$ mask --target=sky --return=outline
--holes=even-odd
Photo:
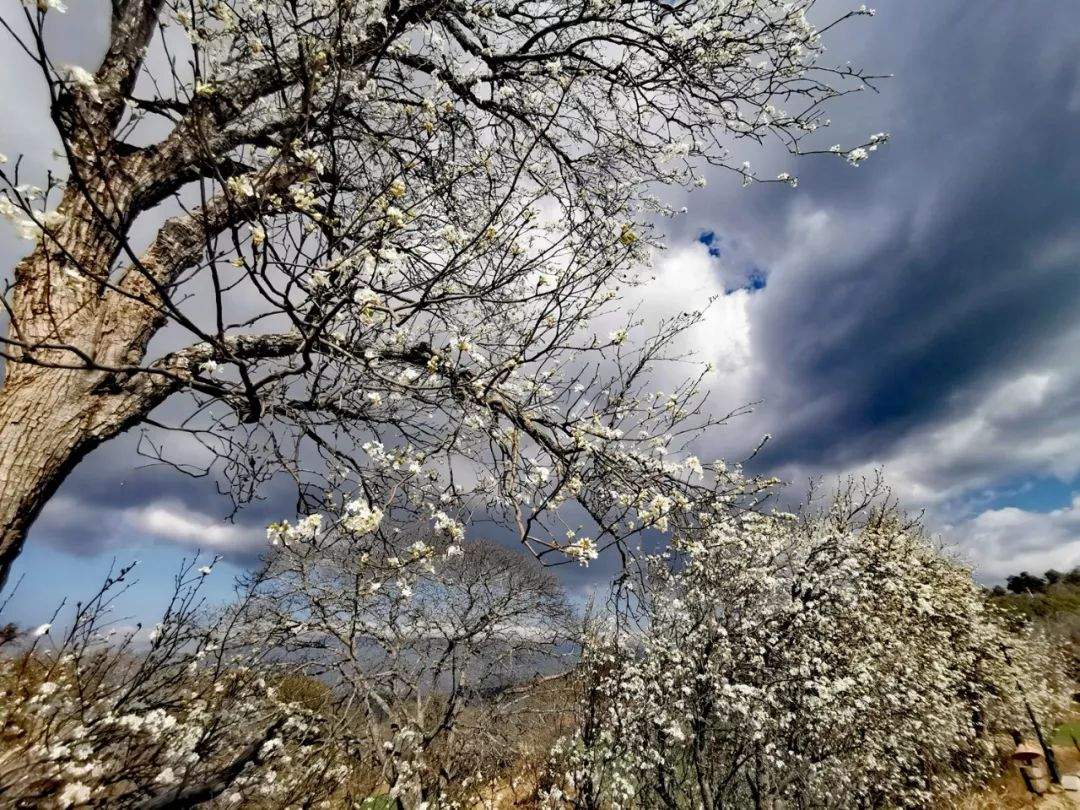
[[[791,171],[800,184],[741,187],[726,175],[706,173],[708,187],[673,199],[688,212],[665,225],[667,249],[657,257],[654,283],[643,292],[648,313],[656,316],[718,297],[693,342],[718,369],[709,382],[715,411],[758,403],[707,440],[699,455],[738,459],[770,435],[754,466],[800,486],[812,478],[828,483],[881,468],[907,509],[925,511],[925,523],[974,566],[976,578],[991,584],[1016,571],[1080,566],[1080,149],[1080,24],[1074,3],[1057,0],[880,0],[874,18],[859,18],[830,40],[830,55],[890,75],[878,92],[849,97],[833,108],[830,140],[852,144],[883,130],[892,140],[857,169],[835,158],[790,159],[771,151],[746,155],[764,174]],[[91,590],[113,559],[142,561],[135,615],[160,603],[180,558],[196,549],[225,555],[207,590],[218,598],[263,542],[263,527],[291,505],[286,491],[274,492],[227,524],[228,507],[211,482],[144,465],[135,433],[106,444],[77,467],[34,527],[12,579],[23,578],[8,608],[12,620],[33,623],[66,594]],[[0,151],[47,165],[49,130],[38,77],[8,44],[0,47]],[[54,34],[66,60],[92,67],[104,33],[90,0],[71,0],[72,10]],[[9,268],[27,245],[6,232],[0,235],[0,267]],[[581,590],[606,569],[569,575],[569,587]]]

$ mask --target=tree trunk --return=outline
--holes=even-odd
[[[31,524],[74,466],[97,445],[122,431],[157,404],[149,392],[125,386],[108,368],[140,362],[154,325],[151,310],[133,301],[105,294],[104,284],[120,245],[117,235],[106,226],[82,191],[69,187],[57,210],[65,215],[64,221],[15,267],[11,297],[5,374],[0,390],[0,589],[5,585],[12,563],[21,550]],[[98,209],[120,221],[116,202],[126,203],[130,197],[129,187],[107,186],[100,180]],[[71,368],[87,362],[100,368]]]
[[[28,530],[47,502],[77,463],[98,444],[122,430],[126,421],[116,407],[115,397],[96,395],[87,390],[95,375],[84,371],[24,368],[0,390],[0,589],[6,583],[12,564],[22,548]]]
[[[144,388],[139,392],[99,392],[93,387],[100,384],[100,374],[81,370],[21,367],[13,380],[9,365],[9,378],[0,390],[0,591],[4,588],[14,561],[22,549],[27,533],[44,506],[72,470],[91,450],[141,421],[167,394],[168,390]]]
[[[35,379],[20,374],[21,379],[0,389],[0,588],[6,581],[12,563],[21,550],[27,530],[68,473],[89,448],[85,439],[80,403],[72,398],[72,378],[77,372],[39,369]]]
[[[113,4],[108,49],[96,74],[97,86],[110,89],[101,99],[93,88],[68,87],[52,105],[53,118],[72,155],[78,156],[56,212],[62,221],[49,225],[32,252],[16,265],[10,299],[4,303],[9,319],[4,378],[0,384],[0,590],[4,585],[31,525],[68,474],[93,448],[141,420],[173,390],[159,378],[133,380],[127,371],[112,371],[141,364],[148,343],[165,318],[157,309],[158,287],[136,273],[113,275],[134,217],[167,196],[176,166],[154,164],[152,152],[121,150],[113,132],[127,109],[124,102],[136,82],[148,43],[156,31],[163,0],[142,2]],[[178,246],[166,240],[159,252]]]

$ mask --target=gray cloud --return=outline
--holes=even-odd
[[[959,528],[965,542],[961,550],[976,563],[978,575],[987,580],[999,580],[1022,570],[1041,572],[1050,568],[1067,569],[1080,564],[1080,496],[1066,507],[1045,512],[1036,512],[1010,507],[983,511]],[[957,527],[946,527],[955,531]]]
[[[1020,555],[1033,543],[1047,559],[1068,562],[1071,523],[1057,532],[1039,532],[1039,511],[991,543],[981,521],[987,491],[1001,493],[1024,477],[1053,477],[1073,486],[1080,471],[1080,331],[1080,243],[1075,236],[1080,215],[1080,87],[1080,30],[1067,3],[880,3],[877,18],[838,46],[857,62],[895,73],[878,96],[866,95],[836,113],[826,141],[850,142],[878,128],[893,133],[892,142],[856,171],[827,160],[786,161],[770,153],[762,165],[796,171],[800,188],[772,187],[739,191],[712,177],[707,199],[687,198],[688,216],[673,231],[675,246],[662,271],[669,277],[701,276],[702,251],[689,247],[701,232],[715,232],[719,249],[714,274],[727,282],[757,265],[769,275],[766,289],[726,302],[726,326],[700,338],[701,346],[736,366],[714,386],[723,406],[762,399],[755,413],[716,438],[716,452],[738,453],[766,432],[774,437],[755,464],[793,480],[865,471],[880,464],[911,507],[930,507],[930,525],[945,530],[988,575],[1007,570],[1010,543]]]

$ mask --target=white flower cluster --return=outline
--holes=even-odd
[[[317,537],[323,522],[323,516],[316,513],[305,516],[294,527],[287,521],[272,523],[267,527],[266,536],[271,545],[311,542]]]
[[[459,522],[448,516],[445,512],[437,511],[433,516],[434,526],[435,530],[438,534],[447,538],[453,544],[459,544],[464,538],[464,528]]]
[[[598,555],[598,550],[594,541],[588,537],[574,537],[571,542],[563,546],[561,550],[567,556],[575,560],[583,567],[587,567],[591,561],[597,559]]]
[[[284,807],[297,792],[319,800],[333,792],[335,784],[324,779],[345,750],[324,734],[321,717],[281,697],[267,679],[281,680],[263,659],[265,644],[255,635],[234,635],[246,626],[238,606],[204,624],[195,620],[204,569],[192,562],[184,571],[164,617],[141,650],[134,645],[135,630],[116,640],[108,629],[111,592],[123,586],[129,568],[115,574],[98,595],[77,606],[62,638],[54,642],[46,624],[30,636],[33,646],[22,655],[0,660],[0,723],[5,730],[0,790],[8,804],[68,808],[90,805],[126,808],[161,798],[167,790],[185,789],[226,778],[230,793],[240,800]],[[230,771],[238,753],[263,740],[258,758],[247,762],[242,773]]]
[[[372,533],[377,530],[383,519],[383,511],[377,507],[373,507],[363,499],[354,499],[346,504],[343,522],[346,529],[357,535],[363,535]]]

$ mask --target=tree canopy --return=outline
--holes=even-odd
[[[133,426],[170,427],[203,447],[205,463],[174,462],[188,473],[214,467],[239,505],[277,475],[297,481],[303,511],[321,507],[344,478],[380,508],[430,518],[432,511],[488,510],[538,553],[559,549],[537,522],[547,505],[577,496],[600,526],[597,546],[620,543],[614,515],[663,495],[656,455],[688,430],[698,391],[693,378],[662,396],[646,393],[653,364],[671,356],[671,341],[697,317],[691,312],[627,340],[633,319],[606,335],[588,325],[617,306],[649,254],[651,220],[676,214],[654,193],[663,186],[700,184],[703,163],[724,166],[742,181],[796,182],[791,173],[760,179],[745,160],[748,146],[775,139],[795,154],[823,151],[858,165],[887,137],[822,149],[826,104],[873,81],[850,64],[830,65],[822,39],[832,27],[866,10],[811,24],[812,1],[722,0],[599,2],[295,2],[130,0],[112,5],[108,44],[93,69],[55,63],[42,33],[64,4],[45,0],[5,27],[43,75],[66,166],[40,189],[27,183],[17,159],[0,167],[0,207],[35,247],[15,269],[2,299],[11,323],[2,348],[7,371],[0,395],[1,578],[45,501],[86,452]],[[163,424],[151,411],[181,394],[189,399],[180,419]]]

